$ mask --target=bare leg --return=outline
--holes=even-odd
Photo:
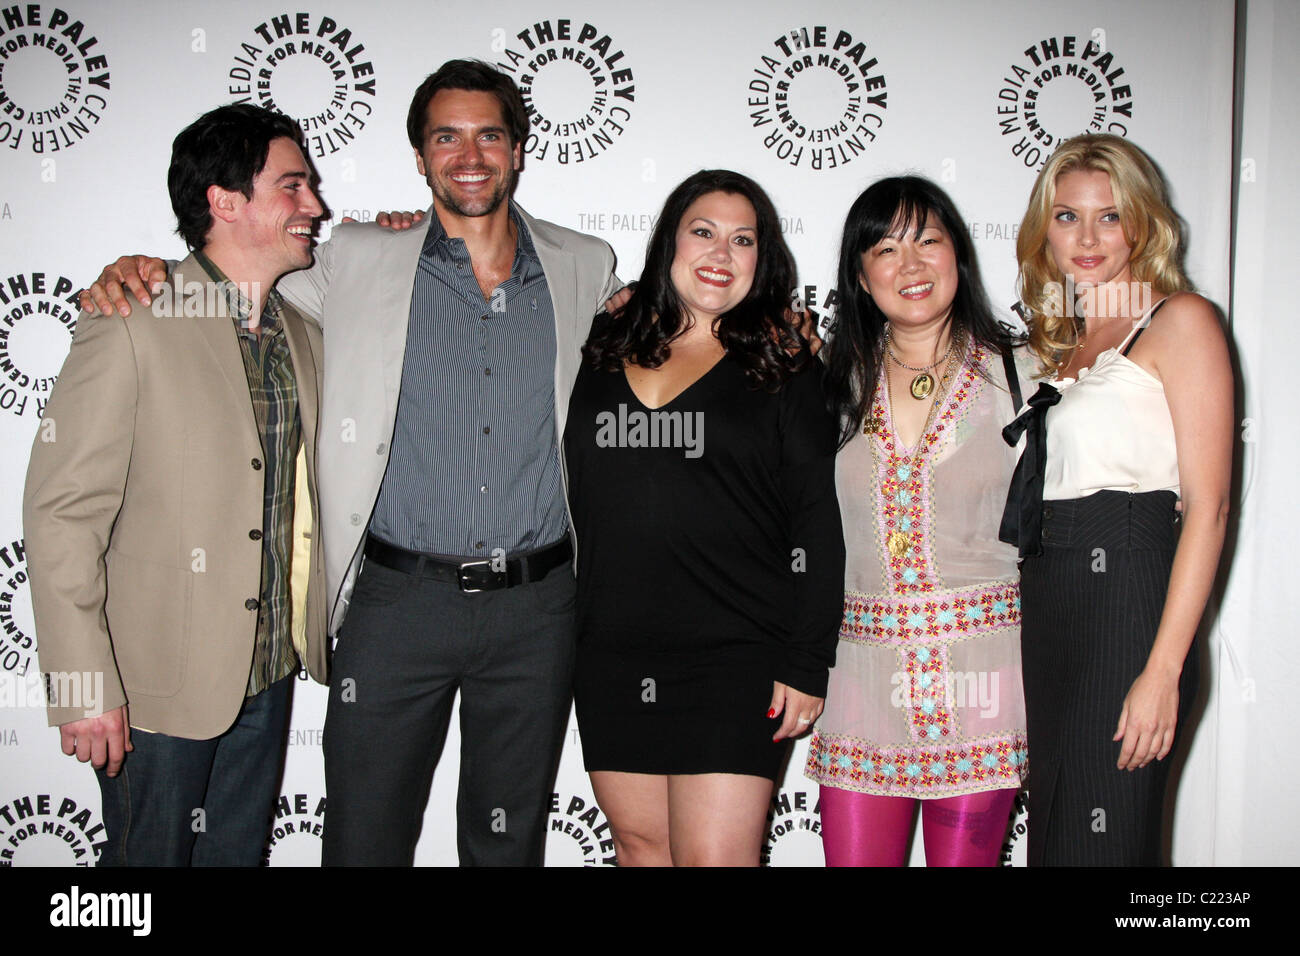
[[[762,777],[736,774],[713,773],[709,774],[673,775],[668,777],[668,803],[672,862],[676,865],[709,866],[758,866],[767,815],[774,785],[772,781]]]
[[[669,825],[668,776],[606,771],[596,771],[589,774],[597,802],[609,821],[613,837],[617,859],[620,866],[672,866],[673,860],[670,852]]]

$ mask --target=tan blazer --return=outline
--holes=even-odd
[[[153,308],[136,305],[131,317],[81,318],[31,454],[24,500],[24,526],[41,672],[102,672],[105,712],[127,702],[132,726],[195,740],[218,736],[233,724],[246,693],[254,646],[260,585],[264,485],[263,454],[233,319],[219,311],[220,294],[192,256],[181,263]],[[290,307],[284,310],[284,328],[296,376],[303,441],[295,506],[293,628],[301,657],[314,679],[326,677],[326,617],[322,541],[313,531],[318,508],[316,469],[318,399],[323,368],[321,330]],[[87,716],[84,707],[50,706],[50,724],[57,725]]]
[[[336,225],[329,241],[317,249],[313,268],[284,276],[278,287],[288,300],[324,325],[327,347],[320,439],[320,466],[331,635],[340,629],[360,563],[365,534],[386,468],[400,390],[412,291],[420,254],[434,211],[430,208],[421,224],[401,233],[370,224]],[[556,441],[562,441],[569,400],[581,361],[580,349],[589,332],[592,318],[621,284],[614,274],[614,253],[603,240],[533,218],[516,207],[528,227],[546,277],[555,315],[557,352],[554,378]]]

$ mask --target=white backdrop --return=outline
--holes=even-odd
[[[272,104],[301,120],[334,218],[428,205],[403,129],[410,93],[444,59],[475,55],[510,69],[537,111],[517,198],[532,214],[598,235],[613,244],[623,277],[635,277],[657,212],[670,188],[696,169],[724,165],[752,175],[771,192],[798,260],[804,300],[822,310],[833,296],[835,251],[844,213],[861,188],[883,175],[912,171],[935,179],[951,192],[968,221],[995,304],[1004,313],[1014,299],[1014,237],[1034,175],[1058,139],[1090,128],[1130,136],[1161,164],[1190,229],[1189,273],[1208,298],[1243,319],[1235,332],[1245,376],[1247,494],[1226,603],[1206,642],[1211,691],[1183,773],[1174,830],[1175,863],[1286,862],[1296,857],[1296,773],[1282,752],[1296,707],[1282,691],[1297,662],[1283,618],[1282,541],[1262,531],[1290,513],[1281,475],[1295,463],[1294,443],[1282,439],[1280,394],[1262,411],[1283,376],[1258,374],[1266,354],[1289,354],[1297,333],[1281,308],[1276,276],[1296,261],[1265,230],[1294,208],[1295,127],[1270,128],[1295,116],[1295,76],[1284,55],[1300,38],[1295,5],[1254,0],[1237,12],[1230,0],[1051,2],[783,2],[720,0],[706,9],[680,0],[620,8],[587,0],[510,0],[473,6],[423,0],[317,0],[281,7],[259,2],[69,2],[0,6],[0,560],[0,864],[91,864],[102,834],[94,775],[63,755],[35,695],[36,642],[22,556],[21,497],[28,450],[75,324],[74,291],[122,251],[181,255],[164,183],[171,138],[200,112],[235,99]],[[272,865],[317,863],[324,791],[320,757],[325,691],[298,683],[282,798],[269,858]],[[561,865],[610,863],[613,845],[585,778],[574,724],[556,785],[547,862]],[[797,747],[774,807],[769,856],[774,864],[820,864],[816,790],[801,775],[805,743]],[[454,800],[459,742],[454,721],[433,786],[417,863],[454,864]],[[1229,261],[1233,232],[1234,116],[1241,122],[1242,177],[1236,225],[1238,296],[1230,302]],[[1245,94],[1234,114],[1234,27],[1245,27]],[[1023,815],[1003,856],[1023,861]]]

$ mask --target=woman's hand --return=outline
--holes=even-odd
[[[785,714],[781,726],[773,738],[774,742],[787,738],[797,737],[807,732],[822,712],[824,703],[823,698],[805,694],[780,682],[774,682],[773,696],[768,714],[769,718]]]
[[[1145,669],[1133,683],[1123,703],[1114,741],[1123,740],[1117,765],[1119,769],[1132,770],[1147,766],[1153,759],[1160,760],[1167,756],[1172,747],[1176,728],[1179,697],[1177,672],[1172,675]]]

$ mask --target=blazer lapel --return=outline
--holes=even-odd
[[[234,321],[224,306],[223,294],[194,257],[190,256],[179,265],[172,276],[180,292],[183,305],[182,315],[192,322],[197,335],[211,354],[213,362],[220,371],[231,391],[236,404],[231,407],[247,413],[241,417],[256,437],[256,421],[241,352],[234,326]]]
[[[382,350],[385,393],[395,397],[400,393],[401,380],[414,285],[421,253],[436,212],[432,206],[426,212],[422,223],[405,232],[392,235],[392,248],[381,257],[381,265],[384,273],[375,323],[382,338]]]

